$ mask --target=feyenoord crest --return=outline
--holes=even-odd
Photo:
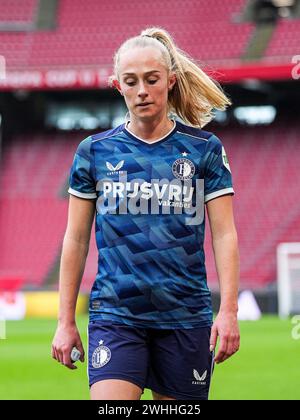
[[[172,167],[172,171],[175,177],[181,180],[184,180],[189,179],[193,177],[195,173],[195,167],[194,163],[190,160],[186,158],[179,158],[173,163]]]
[[[111,352],[109,348],[105,346],[103,346],[103,340],[102,340],[100,341],[99,342],[99,347],[97,347],[93,353],[92,358],[92,366],[95,368],[100,368],[107,364],[110,361],[111,357]]]

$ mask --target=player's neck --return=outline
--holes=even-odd
[[[166,117],[160,120],[146,121],[142,121],[133,119],[129,121],[126,127],[129,131],[139,138],[150,141],[154,141],[163,137],[171,131],[174,126],[174,122]]]

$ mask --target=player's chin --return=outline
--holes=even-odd
[[[139,116],[140,115],[153,115],[155,113],[153,107],[149,106],[143,106],[145,107],[140,106],[136,108],[136,110]]]
[[[152,120],[160,116],[164,113],[164,110],[162,110],[159,108],[152,106],[151,107],[147,107],[143,110],[136,112],[136,115],[141,119],[148,120]]]
[[[152,118],[155,118],[156,113],[147,111],[143,110],[145,111],[135,112],[135,116],[142,121],[150,121],[154,119]]]

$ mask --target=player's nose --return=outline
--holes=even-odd
[[[138,92],[138,96],[143,99],[147,97],[148,95],[148,93],[146,87],[144,83],[140,83],[139,86]]]

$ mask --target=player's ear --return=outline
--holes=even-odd
[[[176,75],[175,73],[171,73],[169,76],[169,84],[168,88],[169,92],[171,92],[173,88],[176,83]]]
[[[116,79],[115,78],[112,82],[112,86],[120,92],[122,96],[122,94],[121,87],[119,81]]]

